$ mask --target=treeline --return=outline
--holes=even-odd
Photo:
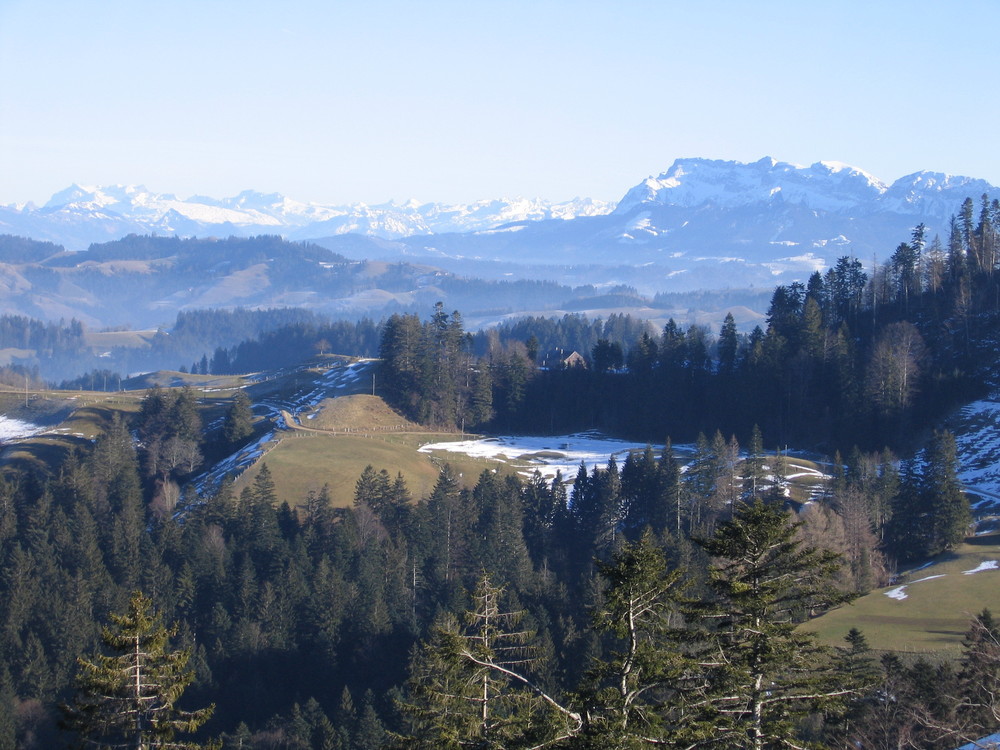
[[[109,364],[125,373],[158,369],[175,369],[204,374],[230,374],[234,372],[248,372],[263,368],[250,366],[242,370],[231,369],[232,353],[243,342],[248,347],[261,338],[277,330],[307,332],[333,325],[329,319],[312,311],[296,308],[278,308],[259,310],[236,308],[232,309],[205,309],[179,312],[172,327],[156,332],[143,347],[120,346],[112,348],[95,363]],[[300,346],[288,352],[279,349],[276,366],[303,359],[309,355],[308,347]],[[74,383],[104,382],[92,372],[66,382],[71,388]],[[217,367],[211,367],[216,355],[218,359]]]
[[[890,456],[853,455],[825,498],[795,519],[784,510],[787,469],[755,444],[739,465],[722,437],[704,444],[685,472],[669,445],[578,472],[573,484],[484,472],[468,490],[446,465],[428,497],[412,498],[403,477],[370,467],[358,478],[353,508],[332,509],[324,490],[303,498],[284,495],[263,464],[248,487],[237,494],[228,483],[182,507],[168,489],[189,474],[206,444],[189,391],[152,391],[131,423],[113,419],[90,450],[72,456],[48,476],[8,474],[0,489],[0,746],[35,748],[58,746],[56,705],[72,697],[77,656],[94,654],[107,613],[124,612],[134,591],[143,590],[166,621],[179,623],[175,647],[190,649],[194,678],[179,707],[217,706],[202,735],[221,737],[226,748],[314,748],[364,750],[393,747],[633,747],[682,742],[691,747],[776,747],[810,741],[829,746],[852,745],[875,731],[894,738],[915,731],[937,739],[991,730],[986,711],[969,711],[963,697],[996,679],[972,648],[983,648],[997,628],[985,617],[960,669],[924,662],[880,668],[856,632],[841,651],[825,650],[793,626],[810,614],[880,582],[886,567],[873,516],[892,529],[893,510],[912,473],[932,528],[946,529],[946,489],[955,479],[948,441],[900,478]],[[247,404],[234,403],[225,422],[247,439]],[[927,674],[949,674],[949,682],[915,685]],[[726,652],[725,664],[708,656]]]
[[[77,320],[54,322],[45,322],[19,315],[1,315],[0,320],[0,349],[10,348],[35,351],[39,358],[64,358],[76,356],[85,350],[84,328],[81,322]]]
[[[350,264],[346,258],[315,244],[288,242],[279,235],[262,235],[247,237],[230,236],[226,239],[129,234],[117,240],[91,244],[85,252],[66,255],[53,264],[78,265],[89,260],[100,262],[116,260],[154,260],[176,256],[178,271],[183,273],[203,269],[209,264],[215,265],[219,263],[232,264],[239,268],[274,260],[297,267],[305,260],[321,261],[333,264]]]
[[[60,245],[44,241],[39,241],[7,234],[0,234],[0,262],[8,264],[33,263],[39,263],[55,255],[65,252],[64,248]]]
[[[996,273],[1000,219],[997,202],[983,195],[978,222],[972,218],[972,200],[966,200],[945,245],[938,237],[928,243],[922,226],[870,275],[856,258],[844,257],[824,273],[815,272],[807,282],[776,287],[767,312],[767,326],[742,335],[729,314],[716,336],[697,324],[684,329],[670,319],[661,332],[624,315],[592,322],[575,315],[560,319],[528,318],[464,339],[454,314],[445,369],[436,365],[446,353],[424,334],[417,335],[418,321],[409,318],[405,337],[394,336],[404,318],[391,319],[381,342],[387,398],[405,409],[404,394],[416,403],[435,400],[444,381],[450,394],[443,408],[408,412],[412,418],[454,424],[462,419],[487,429],[550,433],[594,429],[656,441],[667,433],[689,442],[700,431],[749,436],[752,425],[759,425],[769,444],[811,445],[830,452],[856,444],[871,450],[887,444],[910,450],[912,439],[952,406],[980,394],[996,360],[994,331],[1000,311],[1000,279]],[[485,385],[473,410],[467,387],[490,380],[493,420],[485,419]],[[567,367],[564,358],[574,350],[586,358],[587,367]]]
[[[373,357],[378,351],[379,334],[376,324],[366,317],[356,322],[325,320],[319,317],[314,321],[283,325],[263,332],[232,347],[217,347],[210,358],[206,355],[191,365],[191,372],[203,374],[238,374],[270,370],[298,364],[316,354],[345,353],[361,357]]]
[[[21,365],[53,383],[52,376],[61,372],[76,373],[57,382],[61,389],[118,390],[127,373],[163,369],[173,369],[202,374],[240,374],[294,365],[318,353],[344,353],[356,356],[375,356],[379,339],[376,323],[366,318],[356,321],[335,320],[308,310],[293,308],[255,310],[236,308],[228,309],[181,311],[170,329],[157,331],[145,345],[112,347],[102,352],[87,342],[87,328],[78,321],[48,323],[22,316],[0,315],[0,347],[25,350]]]
[[[118,350],[115,354],[135,365],[144,362],[171,363],[160,367],[174,367],[182,371],[200,374],[241,374],[295,365],[318,353],[338,353],[356,356],[375,356],[378,339],[375,323],[366,318],[356,321],[339,321],[312,311],[296,308],[280,308],[261,310],[231,309],[198,310],[179,313],[174,326],[168,331],[161,331],[152,339],[148,350]]]
[[[487,357],[500,346],[509,345],[513,342],[523,342],[526,346],[524,352],[528,359],[539,366],[560,369],[562,360],[576,351],[586,356],[590,355],[600,341],[614,342],[621,346],[628,346],[650,330],[647,321],[625,314],[613,313],[606,320],[596,319],[592,320],[581,314],[569,314],[559,318],[530,316],[502,322],[497,327],[475,333],[473,341],[473,350],[479,357]]]

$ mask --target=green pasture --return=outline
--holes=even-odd
[[[985,608],[1000,614],[1000,569],[988,569],[972,574],[965,574],[988,561],[1000,561],[1000,534],[970,538],[953,552],[940,557],[933,565],[901,575],[895,584],[872,592],[850,604],[839,607],[807,623],[803,628],[817,633],[821,641],[834,645],[843,645],[843,638],[852,627],[861,629],[872,649],[913,653],[940,652],[955,656],[959,653],[963,637],[972,618]],[[904,586],[905,599],[893,599],[885,594]]]
[[[356,481],[366,466],[370,464],[377,471],[385,469],[393,480],[401,472],[414,501],[428,496],[436,483],[442,465],[447,461],[467,487],[474,485],[480,473],[486,469],[511,470],[502,464],[449,453],[446,459],[418,452],[421,443],[461,438],[453,434],[393,434],[349,435],[302,431],[283,434],[278,441],[257,464],[240,477],[235,486],[236,492],[251,483],[262,465],[266,463],[278,490],[279,498],[293,506],[303,505],[310,490],[318,493],[324,485],[328,486],[332,505],[337,508],[352,505]]]

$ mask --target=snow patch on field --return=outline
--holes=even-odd
[[[970,575],[989,570],[998,569],[998,560],[988,560],[980,563],[976,568],[962,572],[965,575]]]
[[[44,430],[45,428],[35,424],[21,420],[4,416],[0,416],[0,441],[8,441],[28,437]]]
[[[314,388],[303,393],[298,394],[291,400],[290,411],[295,412],[304,409],[317,406],[324,399],[338,395],[338,390],[354,384],[370,369],[373,360],[363,359],[346,366],[336,365],[328,369],[326,373],[317,380]]]
[[[522,473],[531,474],[537,469],[546,479],[552,480],[560,471],[564,479],[572,480],[582,462],[592,469],[595,465],[604,468],[613,455],[621,466],[629,451],[644,450],[647,444],[624,441],[605,437],[595,432],[568,435],[539,437],[529,436],[501,436],[472,440],[433,443],[422,446],[419,450],[424,453],[439,451],[459,453],[472,457],[494,460],[516,460],[528,463],[531,468]],[[688,446],[673,446],[675,453],[685,454],[693,450]],[[659,456],[659,451],[654,447],[654,452]]]
[[[266,454],[268,447],[274,443],[276,433],[272,430],[215,465],[208,471],[197,477],[193,484],[196,491],[199,495],[203,496],[214,491],[225,478],[238,476],[251,467]]]
[[[946,574],[939,574],[935,575],[929,576],[910,582],[913,584],[925,581],[932,580],[945,577]]]
[[[990,399],[985,399],[968,404],[960,411],[959,418],[960,425],[955,429],[960,468],[960,478],[964,486],[971,491],[977,493],[994,502],[1000,500],[1000,422],[1000,402]]]
[[[907,584],[896,587],[884,593],[887,597],[901,601],[907,599],[908,595],[906,592],[907,587],[921,582],[937,579],[945,577],[945,574],[937,574],[915,580]]]

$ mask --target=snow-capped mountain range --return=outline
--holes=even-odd
[[[85,249],[90,243],[115,239],[129,233],[193,236],[229,234],[244,236],[266,233],[297,239],[352,233],[390,239],[422,234],[477,231],[510,222],[561,219],[610,213],[615,205],[586,198],[559,203],[519,198],[480,201],[460,206],[414,201],[373,205],[358,203],[342,206],[305,203],[275,193],[267,194],[247,190],[231,198],[217,199],[198,195],[182,200],[173,195],[155,193],[142,186],[87,187],[74,185],[56,194],[41,208],[30,204],[0,207],[0,232],[56,242],[72,250]]]
[[[486,200],[464,205],[416,202],[337,206],[301,202],[278,195],[247,191],[225,200],[196,196],[184,200],[138,187],[67,188],[41,207],[30,205],[0,207],[0,233],[51,241],[75,251],[131,233],[187,236],[280,235],[293,240],[312,240],[350,258],[431,261],[437,266],[480,276],[554,278],[566,283],[630,283],[647,292],[740,286],[767,286],[803,278],[849,254],[869,262],[886,258],[919,222],[926,225],[929,237],[947,238],[949,221],[967,197],[978,203],[982,194],[998,197],[1000,190],[981,179],[921,171],[887,184],[863,170],[837,162],[818,162],[806,168],[768,158],[751,163],[691,158],[676,160],[668,170],[631,188],[616,205],[583,198],[561,203],[523,199]],[[625,269],[585,277],[564,272],[569,267]],[[559,273],[542,274],[541,266],[563,268]]]
[[[924,171],[905,176],[888,185],[864,170],[838,162],[824,161],[803,167],[766,157],[753,163],[696,159],[677,159],[670,169],[657,177],[650,177],[626,193],[615,209],[615,214],[626,215],[638,207],[651,204],[695,208],[707,204],[729,209],[764,203],[789,203],[829,213],[895,212],[904,214],[949,216],[956,211],[955,196],[960,201],[970,195],[978,199],[979,195],[996,189],[984,180]]]
[[[347,235],[317,240],[324,245],[351,258],[426,259],[451,270],[486,275],[492,266],[508,275],[554,278],[564,283],[626,283],[645,293],[740,287],[765,288],[805,278],[832,265],[839,257],[853,255],[868,265],[888,258],[900,242],[909,240],[913,227],[923,222],[929,240],[938,235],[947,242],[949,222],[966,198],[974,199],[978,216],[980,195],[1000,192],[984,180],[926,172],[915,173],[887,185],[865,171],[836,162],[820,162],[805,168],[767,158],[751,163],[697,159],[678,159],[667,171],[630,189],[610,213],[558,221],[524,221],[462,234],[415,235],[390,241]],[[548,271],[544,277],[541,266],[577,269],[572,273]],[[582,274],[582,268],[605,270]]]

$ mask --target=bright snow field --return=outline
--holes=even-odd
[[[460,453],[468,456],[496,460],[515,460],[528,463],[530,467],[521,473],[530,474],[537,470],[547,479],[552,480],[560,471],[564,480],[573,480],[582,461],[591,470],[595,465],[604,468],[613,455],[620,467],[629,451],[644,450],[647,445],[603,437],[596,433],[582,433],[570,435],[537,437],[529,436],[501,436],[461,441],[432,443],[422,446],[419,450],[425,453],[440,451]],[[690,449],[685,446],[674,446],[675,451],[686,455]],[[658,458],[662,449],[654,446],[653,449]]]

